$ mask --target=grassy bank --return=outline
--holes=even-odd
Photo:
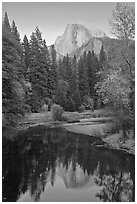
[[[90,111],[86,111],[81,113],[77,112],[64,112],[62,115],[62,119],[61,121],[57,121],[57,123],[68,123],[81,122],[82,120],[86,120],[93,121],[100,120],[100,121],[109,116],[110,116],[110,112],[108,112],[105,110],[99,109],[101,110],[95,110],[94,112]],[[26,128],[32,125],[35,125],[49,123],[54,123],[53,118],[52,120],[51,112],[49,111],[45,112],[37,113],[32,113],[28,115],[27,115],[21,119],[19,124],[18,128],[26,127]]]
[[[64,112],[62,115],[62,121],[58,121],[54,122],[51,116],[51,112],[50,111],[43,113],[45,112],[39,113],[33,113],[29,115],[27,115],[21,119],[18,128],[18,130],[26,129],[30,127],[41,125],[47,126],[60,125],[66,129],[68,131],[74,132],[80,134],[93,136],[101,138],[108,146],[107,145],[108,148],[121,149],[127,151],[127,152],[135,154],[135,142],[132,136],[132,132],[131,131],[130,137],[125,140],[123,140],[122,130],[117,132],[114,129],[112,120],[112,115],[110,112],[100,109],[102,110],[95,110],[94,112],[88,111],[82,112],[84,113],[72,112]]]

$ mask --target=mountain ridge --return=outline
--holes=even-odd
[[[94,50],[95,54],[99,55],[100,50],[102,45],[102,39],[104,38],[108,38],[108,37],[105,32],[98,28],[94,26],[92,26],[92,29],[90,29],[80,24],[68,24],[65,29],[64,33],[60,36],[58,36],[55,42],[54,46],[57,53],[61,56],[65,56],[68,54],[70,57],[74,55],[74,54],[78,56],[78,51],[79,53],[81,52],[82,54],[83,47],[89,46],[89,41],[90,43],[90,48],[88,47],[87,51],[91,50],[90,51]]]

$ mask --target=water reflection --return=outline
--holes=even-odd
[[[109,171],[105,174],[101,176],[99,172],[100,167],[99,169],[98,167],[98,172],[96,176],[95,181],[98,185],[102,187],[100,191],[95,195],[100,198],[101,201],[108,202],[129,202],[134,200],[134,196],[133,191],[134,191],[133,186],[133,179],[132,181],[130,172],[128,173],[125,171],[120,170],[119,172],[117,171]]]
[[[14,141],[10,141],[3,137],[3,201],[19,201],[23,198],[25,198],[27,202],[31,197],[31,201],[47,201],[49,192],[45,197],[45,193],[51,191],[52,195],[49,201],[53,201],[55,196],[54,189],[57,186],[56,192],[59,196],[59,189],[62,189],[62,201],[70,201],[70,195],[67,200],[67,193],[65,189],[70,189],[75,198],[74,201],[79,201],[77,192],[83,193],[85,195],[85,199],[92,201],[134,201],[134,156],[116,151],[101,149],[91,146],[93,142],[95,142],[96,138],[80,135],[73,133],[67,132],[63,129],[57,128],[52,129],[40,128],[33,128],[27,131],[22,131]],[[63,199],[63,191],[65,196]],[[63,185],[61,182],[63,179]],[[52,186],[52,188],[48,186]]]

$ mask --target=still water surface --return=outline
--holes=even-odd
[[[103,149],[92,146],[92,144],[98,139],[93,137],[72,133],[60,128],[53,128],[35,127],[25,131],[21,131],[17,138],[13,142],[3,137],[3,179],[2,192],[3,201],[9,201],[16,202],[14,201],[25,202],[39,201],[52,202],[90,202],[107,201],[111,202],[126,201],[134,201],[134,194],[135,178],[134,164],[135,160],[134,156],[120,151]]]

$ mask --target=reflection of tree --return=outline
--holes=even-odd
[[[28,180],[27,178],[28,181],[29,188],[31,195],[31,197],[33,197],[35,201],[39,201],[40,199],[41,192],[44,192],[47,182],[49,176],[52,184],[53,186],[54,182],[56,165],[56,157],[54,144],[51,144],[50,138],[48,138],[47,140],[48,142],[48,146],[44,139],[44,143],[42,142],[43,140],[32,141],[31,148],[27,153],[27,155],[24,154],[25,158],[24,163],[30,164],[29,165],[27,176],[25,172],[25,175],[23,175],[28,177]],[[24,185],[22,182],[22,189]],[[51,148],[52,145],[52,150]]]
[[[56,167],[56,158],[53,158],[55,159],[51,161],[51,176],[50,178],[51,182],[52,187],[53,186],[55,181]]]
[[[130,176],[130,173],[122,172],[121,170],[118,172],[111,170],[105,174],[101,176],[100,177],[99,170],[100,167],[98,165],[96,173],[95,183],[99,185],[101,188],[100,192],[95,195],[99,198],[100,198],[101,201],[108,202],[121,202],[126,201],[128,202],[133,201],[133,190],[134,192],[133,186],[133,182]]]
[[[16,142],[13,143],[5,138],[3,138],[3,143],[2,150],[3,148],[2,161],[2,183],[3,181],[2,190],[2,198],[3,202],[15,202],[18,198],[20,194],[19,185],[21,181],[21,174],[20,169],[22,168],[21,163],[21,158],[19,152],[18,146]]]
[[[12,147],[12,150],[8,151],[5,147],[10,148],[5,144],[3,153],[7,152],[7,156],[4,155],[3,159],[4,163],[3,168],[3,173],[5,181],[3,194],[7,201],[13,200],[14,201],[18,200],[19,194],[23,194],[29,190],[32,198],[36,201],[40,201],[40,197],[41,193],[45,191],[47,183],[50,182],[53,186],[56,178],[56,169],[62,169],[64,181],[67,179],[70,183],[70,186],[76,187],[88,184],[90,187],[90,182],[93,181],[89,179],[92,175],[96,176],[96,183],[101,186],[102,190],[98,196],[105,196],[99,198],[107,200],[107,196],[111,200],[117,196],[120,191],[121,200],[125,196],[126,188],[129,185],[131,193],[133,190],[133,186],[132,182],[134,179],[134,160],[129,155],[121,154],[118,150],[117,152],[109,150],[96,149],[95,147],[91,147],[92,143],[96,142],[96,138],[86,136],[78,135],[74,133],[67,132],[63,130],[59,132],[59,129],[47,129],[41,130],[40,128],[37,132],[36,128],[31,133],[30,129],[27,134],[20,135],[16,141],[16,146],[14,142],[11,142],[9,146]],[[13,187],[16,195],[13,199],[13,191],[8,190],[7,186],[11,185],[13,181],[17,185]],[[10,180],[6,171],[11,175],[12,181]],[[130,172],[129,178],[125,176],[128,175],[126,172]],[[114,192],[108,195],[109,190]],[[13,178],[13,177],[16,177],[16,183]],[[10,154],[11,158],[7,160]],[[131,181],[130,185],[127,181]],[[12,200],[10,197],[12,193]],[[15,147],[18,145],[19,148]]]

